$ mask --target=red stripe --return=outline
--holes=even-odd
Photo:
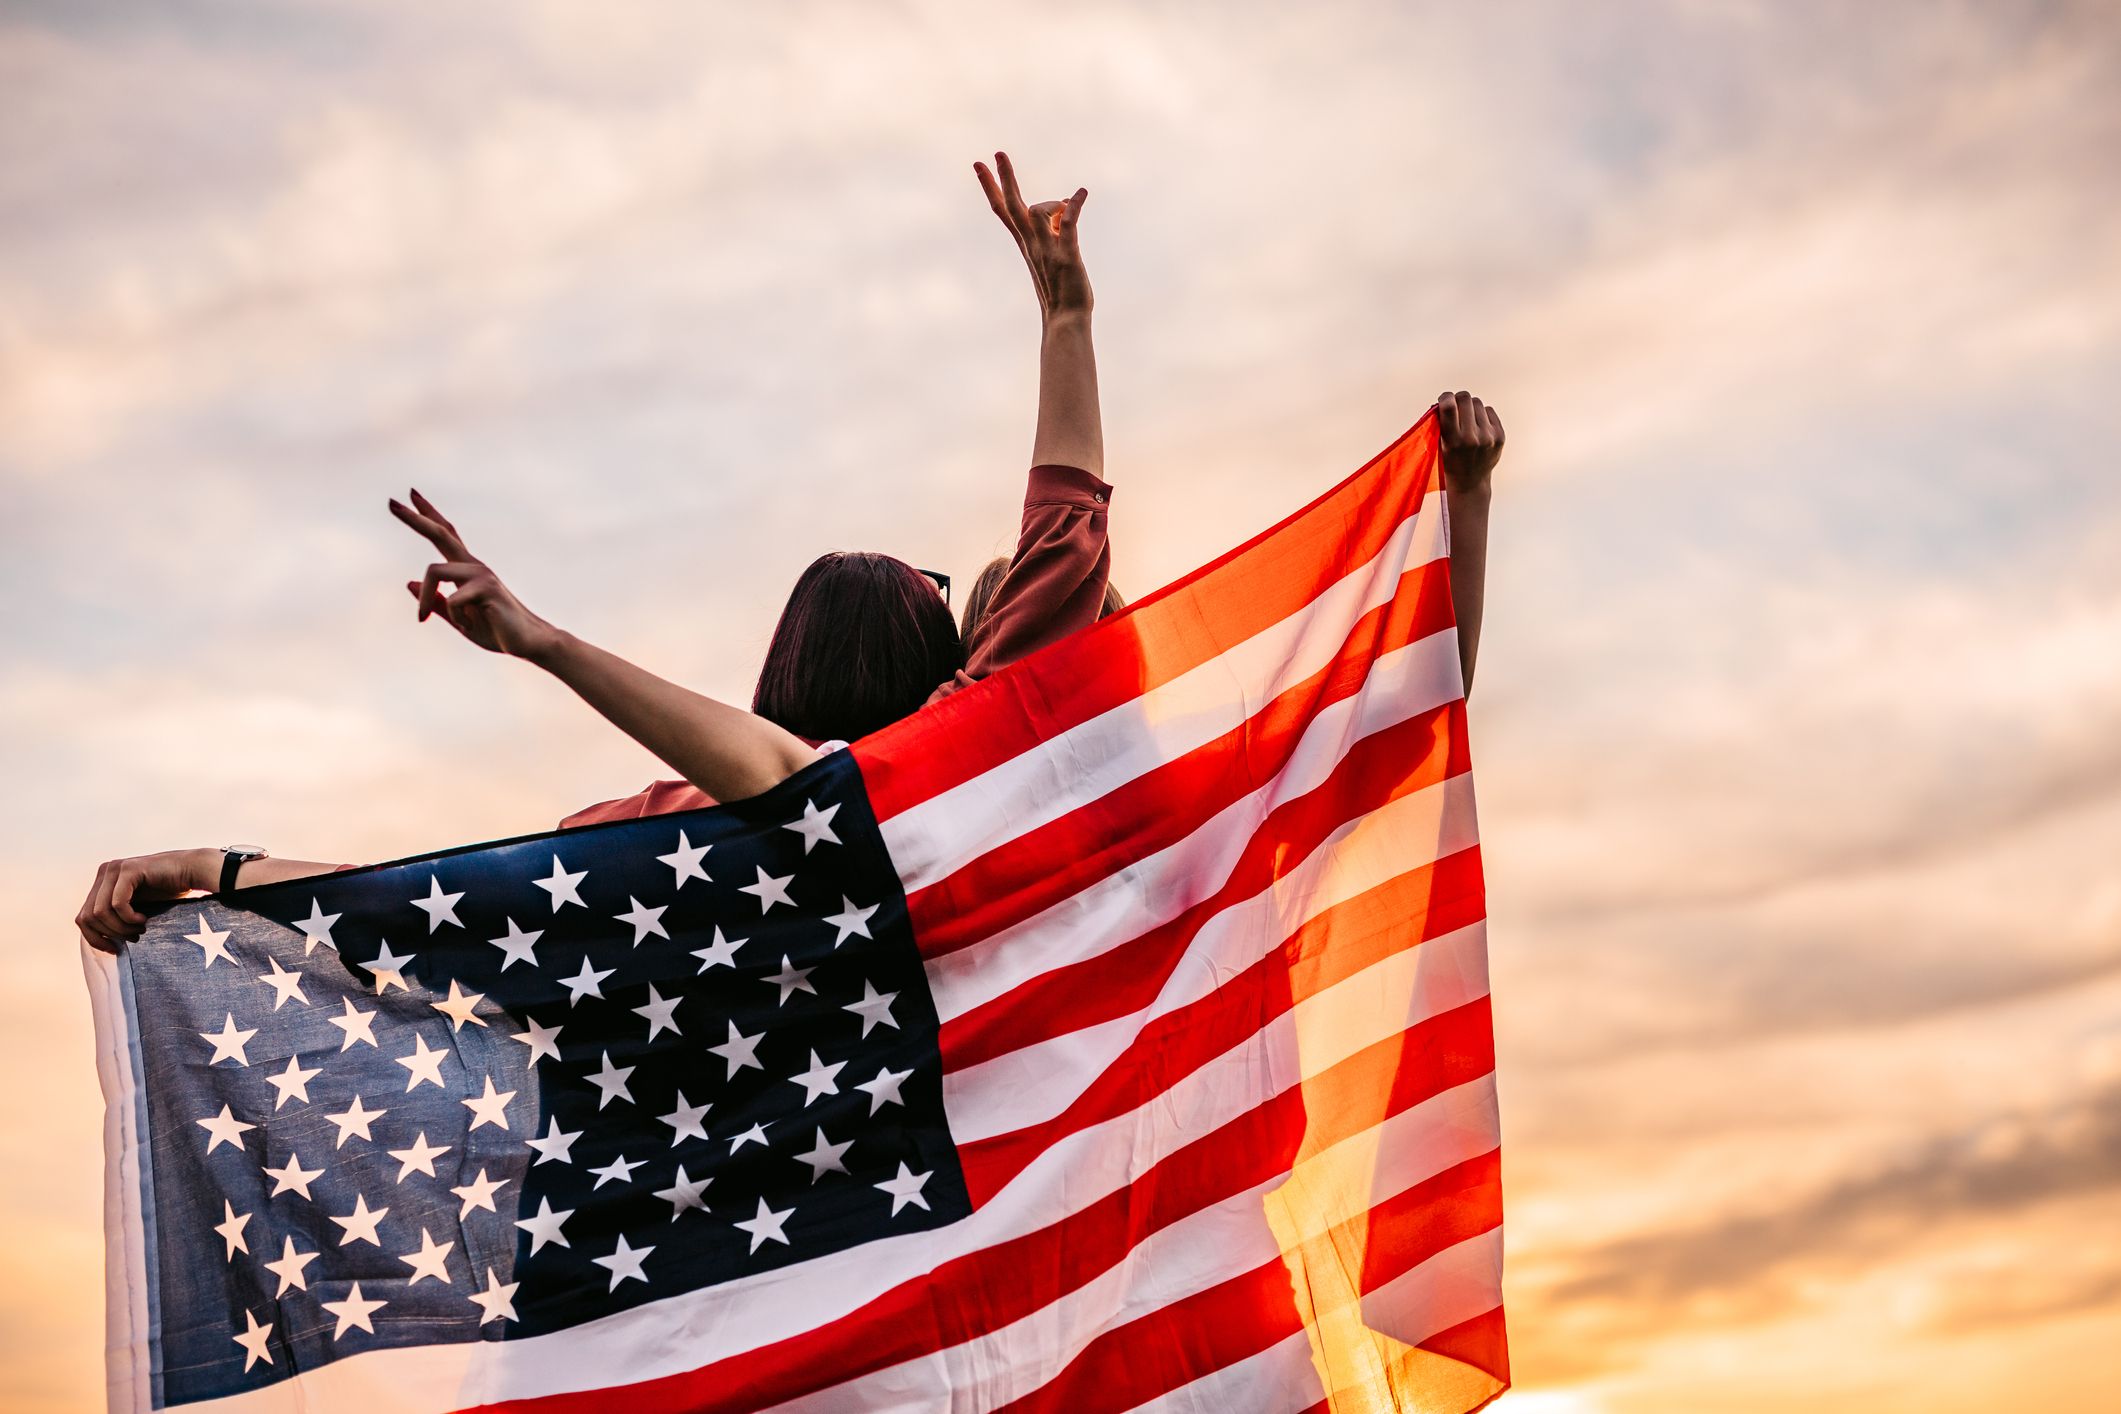
[[[1291,1260],[1280,1258],[1099,1334],[1055,1378],[1032,1395],[1002,1407],[1010,1414],[1130,1408],[1273,1346],[1304,1327],[1292,1284]],[[1495,1228],[1500,1222],[1501,1200],[1498,1154],[1492,1151],[1426,1179],[1305,1243],[1296,1262],[1341,1265],[1351,1249],[1365,1254],[1364,1291],[1373,1289],[1372,1270],[1398,1275],[1451,1246]]]
[[[1041,1153],[1064,1136],[1134,1109],[1259,1031],[1292,1006],[1398,951],[1481,920],[1485,910],[1479,851],[1474,847],[1398,876],[1313,918],[1278,948],[1204,998],[1149,1022],[1105,1071],[1066,1110],[1048,1121],[963,1145],[960,1152],[967,1189],[975,1206],[985,1203]]]
[[[1158,995],[1201,927],[1219,912],[1258,893],[1314,852],[1325,838],[1350,821],[1399,798],[1469,769],[1462,698],[1356,742],[1322,786],[1277,808],[1262,822],[1220,889],[1175,918],[1105,952],[1051,969],[943,1024],[939,1041],[945,1071],[960,1070],[1034,1043],[1139,1011]]]
[[[1125,610],[855,744],[853,748],[875,816],[881,821],[964,782],[1223,653],[1300,609],[1342,575],[1376,555],[1436,480],[1436,434],[1433,410],[1357,472],[1285,521]]]
[[[1420,1342],[1419,1347],[1437,1354],[1475,1367],[1506,1383],[1510,1380],[1506,1330],[1503,1307],[1498,1307],[1438,1333]]]
[[[1120,1190],[1043,1228],[943,1264],[816,1329],[688,1371],[639,1384],[507,1402],[485,1408],[588,1414],[620,1404],[637,1414],[726,1414],[768,1406],[984,1336],[1036,1311],[1116,1265],[1143,1239],[1182,1218],[1287,1171],[1300,1158],[1438,1094],[1493,1072],[1491,1009],[1483,998],[1384,1039],[1172,1153]]]
[[[1438,559],[1406,572],[1393,599],[1359,618],[1332,661],[1220,737],[1135,778],[1101,798],[1009,841],[909,897],[909,912],[923,955],[936,957],[979,942],[1182,839],[1227,806],[1264,786],[1280,772],[1318,712],[1361,691],[1376,658],[1452,626],[1448,561]]]

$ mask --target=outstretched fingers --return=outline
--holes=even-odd
[[[428,540],[445,559],[453,561],[475,561],[476,557],[472,555],[453,525],[418,491],[411,492],[414,505],[408,506],[392,498],[388,503],[393,515]]]

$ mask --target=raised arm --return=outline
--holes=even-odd
[[[976,162],[975,171],[995,213],[1011,233],[1031,273],[1042,316],[1039,399],[1032,464],[1074,466],[1100,478],[1104,473],[1103,439],[1091,325],[1093,295],[1078,243],[1078,220],[1088,192],[1080,187],[1068,200],[1024,204],[1008,154],[997,151],[995,172]]]
[[[1498,415],[1478,399],[1463,391],[1440,394],[1436,404],[1450,528],[1451,582],[1464,686],[1470,695],[1482,622],[1492,473],[1504,446],[1504,431]]]
[[[525,659],[558,677],[594,709],[710,796],[722,801],[740,800],[770,788],[815,758],[815,750],[784,728],[752,713],[685,689],[549,624],[522,605],[488,566],[471,554],[453,525],[415,490],[411,507],[391,500],[392,514],[427,538],[445,558],[429,567],[423,580],[406,585],[419,604],[420,620],[437,615],[473,644],[489,651]]]

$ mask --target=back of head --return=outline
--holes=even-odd
[[[876,553],[836,552],[819,557],[799,576],[770,642],[752,705],[754,711],[808,740],[855,740],[919,709],[933,690],[964,664],[963,651],[950,611],[930,580],[900,560]]]
[[[960,638],[969,649],[975,633],[988,617],[999,589],[1012,563],[1008,557],[997,557],[990,560],[975,578],[965,597],[960,623]],[[1117,589],[1107,581],[1098,618],[1110,616],[1124,608],[1126,602]]]

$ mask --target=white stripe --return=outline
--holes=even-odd
[[[1419,976],[1414,951],[1389,958],[1313,996],[1135,1111],[1064,1137],[969,1217],[947,1227],[880,1240],[799,1265],[698,1289],[562,1331],[529,1338],[384,1349],[343,1358],[264,1389],[186,1408],[364,1414],[387,1408],[432,1414],[490,1402],[609,1387],[618,1371],[629,1383],[679,1373],[829,1324],[904,1282],[918,1280],[946,1261],[1044,1227],[1123,1188],[1169,1154],[1347,1056],[1405,1030]],[[1492,1079],[1458,1088],[1478,1094],[1484,1135],[1493,1133]]]
[[[1415,1344],[1499,1306],[1502,1229],[1495,1228],[1453,1245],[1403,1274],[1361,1303],[1367,1315],[1372,1308],[1391,1319],[1389,1327],[1365,1322],[1405,1344]],[[1220,1414],[1233,1408],[1303,1410],[1325,1397],[1308,1332],[1299,1331],[1274,1346],[1136,1406],[1129,1414]]]
[[[132,1063],[132,1033],[123,1002],[119,957],[81,944],[82,961],[91,1001],[98,1076],[105,1103],[103,1122],[107,1405],[110,1411],[150,1409],[152,1388],[151,1333],[147,1296],[146,1237],[141,1202],[141,1154],[138,1129],[139,1099]]]
[[[1061,899],[1035,915],[968,946],[926,961],[925,967],[940,1019],[946,1022],[1016,988],[1038,974],[1112,950],[1179,915],[1222,887],[1266,817],[1281,805],[1319,788],[1359,740],[1460,697],[1456,630],[1429,635],[1376,660],[1362,691],[1322,709],[1306,728],[1280,772],[1256,790],[1229,805],[1180,840]],[[1478,841],[1470,792],[1450,831],[1467,846]]]
[[[1264,1213],[1265,1197],[1292,1179],[1283,1174],[1179,1220],[1139,1241],[1125,1261],[1008,1326],[960,1344],[773,1407],[777,1414],[835,1414],[839,1411],[931,1410],[945,1407],[994,1408],[1031,1394],[1054,1378],[1097,1336],[1282,1257]],[[1497,1143],[1492,1077],[1447,1091],[1319,1152],[1299,1165],[1300,1181],[1342,1200],[1313,1214],[1298,1239],[1311,1239],[1443,1170],[1492,1151]]]
[[[945,877],[966,862],[1107,793],[1157,765],[1176,759],[1244,722],[1274,697],[1323,668],[1341,649],[1348,629],[1363,613],[1392,599],[1406,570],[1444,556],[1446,542],[1440,495],[1431,494],[1375,557],[1340,579],[1295,612],[1177,677],[880,823],[885,842],[908,894]]]

